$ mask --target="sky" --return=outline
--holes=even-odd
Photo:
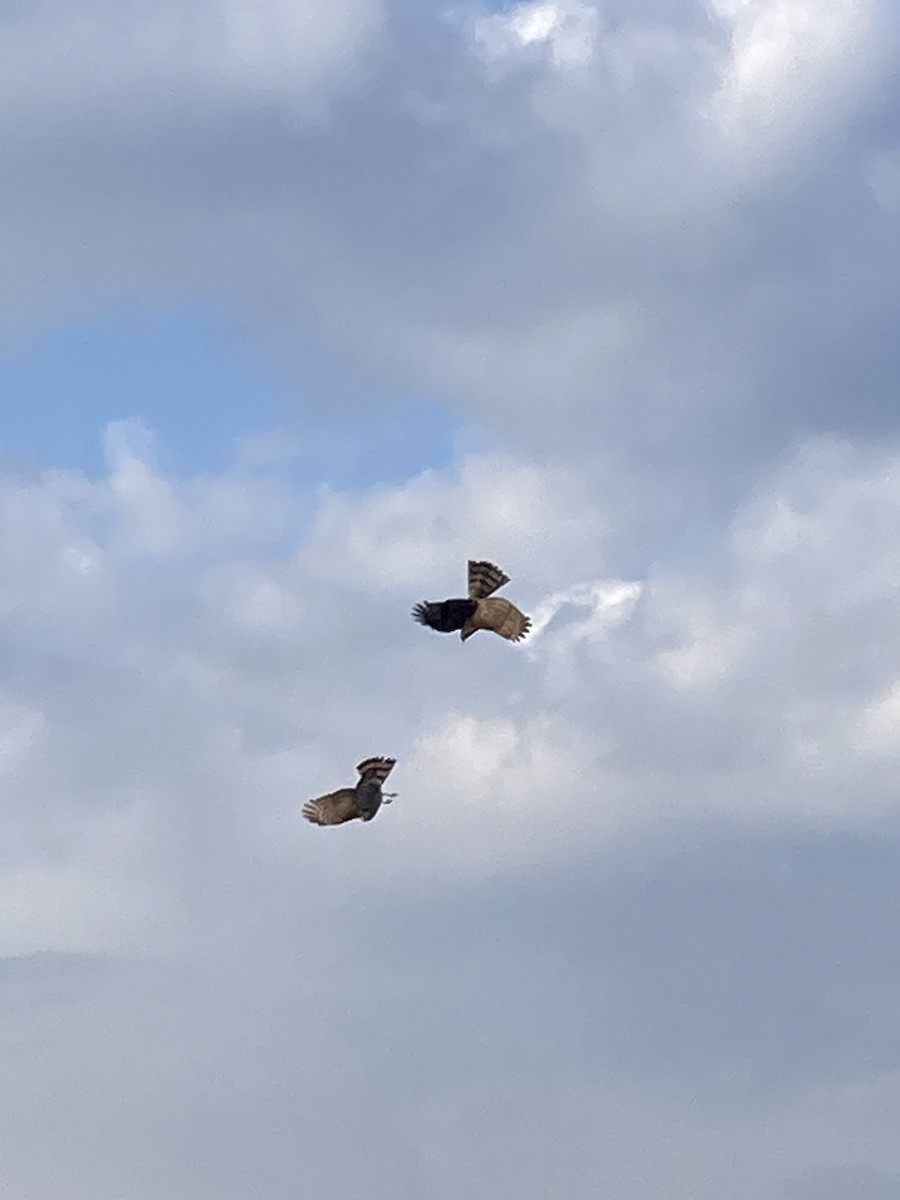
[[[900,11],[892,0],[535,0],[435,5],[425,0],[4,0],[0,8],[0,553],[0,1195],[18,1200],[557,1200],[895,1200],[900,1194],[900,872],[900,87]],[[498,562],[534,630],[521,646],[484,634],[463,645],[412,623],[411,605],[462,593],[468,557]],[[304,800],[353,781],[356,762],[394,755],[396,801],[372,822],[320,830],[300,818]]]

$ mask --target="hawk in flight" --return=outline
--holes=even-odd
[[[388,805],[398,793],[382,793],[382,785],[395,765],[396,759],[383,757],[372,757],[360,762],[357,768],[360,777],[355,787],[343,788],[310,800],[303,805],[302,814],[309,822],[322,826],[337,825],[358,818],[365,822],[373,818],[383,803]]]
[[[480,629],[491,630],[506,639],[518,642],[529,632],[531,620],[507,599],[494,597],[493,593],[509,581],[509,577],[491,562],[469,560],[468,565],[468,599],[448,599],[442,602],[422,602],[414,607],[411,614],[416,621],[437,631],[446,633],[459,630],[462,642]]]

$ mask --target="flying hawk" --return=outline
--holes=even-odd
[[[361,762],[356,768],[360,777],[355,787],[343,788],[310,800],[303,805],[302,814],[309,822],[322,826],[337,825],[358,818],[365,822],[373,818],[383,803],[388,805],[398,793],[382,793],[382,785],[395,765],[396,759],[383,757],[371,757]]]
[[[480,629],[491,630],[506,639],[518,642],[529,632],[531,620],[509,601],[503,598],[491,597],[493,593],[509,581],[509,577],[495,565],[489,562],[468,560],[468,599],[449,599],[442,602],[422,602],[414,607],[411,614],[416,621],[439,632],[453,632],[459,630],[462,642]]]

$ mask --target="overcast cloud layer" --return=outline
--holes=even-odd
[[[894,1200],[900,1193],[900,874],[900,404],[900,96],[896,83],[900,17],[890,0],[721,0],[597,5],[575,0],[477,8],[360,0],[167,3],[0,3],[0,346],[13,351],[41,332],[127,302],[165,310],[200,301],[228,314],[293,384],[306,434],[366,411],[366,395],[303,387],[310,355],[348,363],[386,407],[423,395],[482,439],[448,465],[389,483],[340,463],[326,487],[306,485],[264,440],[243,445],[228,472],[172,475],[164,442],[126,413],[102,431],[107,468],[0,475],[0,1040],[0,1183],[15,1200],[459,1200]],[[411,603],[460,593],[467,556],[500,562],[535,631],[521,648],[484,635],[461,646],[412,624]],[[300,821],[302,800],[352,780],[352,765],[367,754],[395,754],[398,800],[373,823],[320,831]]]

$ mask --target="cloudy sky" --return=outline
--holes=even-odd
[[[450,0],[0,0],[0,1026],[0,1192],[11,1200],[889,1200],[900,1197],[900,338],[900,12],[894,0]],[[499,562],[535,631],[520,648],[484,634],[463,646],[409,621],[412,603],[461,593],[468,556]],[[393,754],[398,800],[371,824],[318,830],[299,818],[304,799],[352,781],[356,761]]]

